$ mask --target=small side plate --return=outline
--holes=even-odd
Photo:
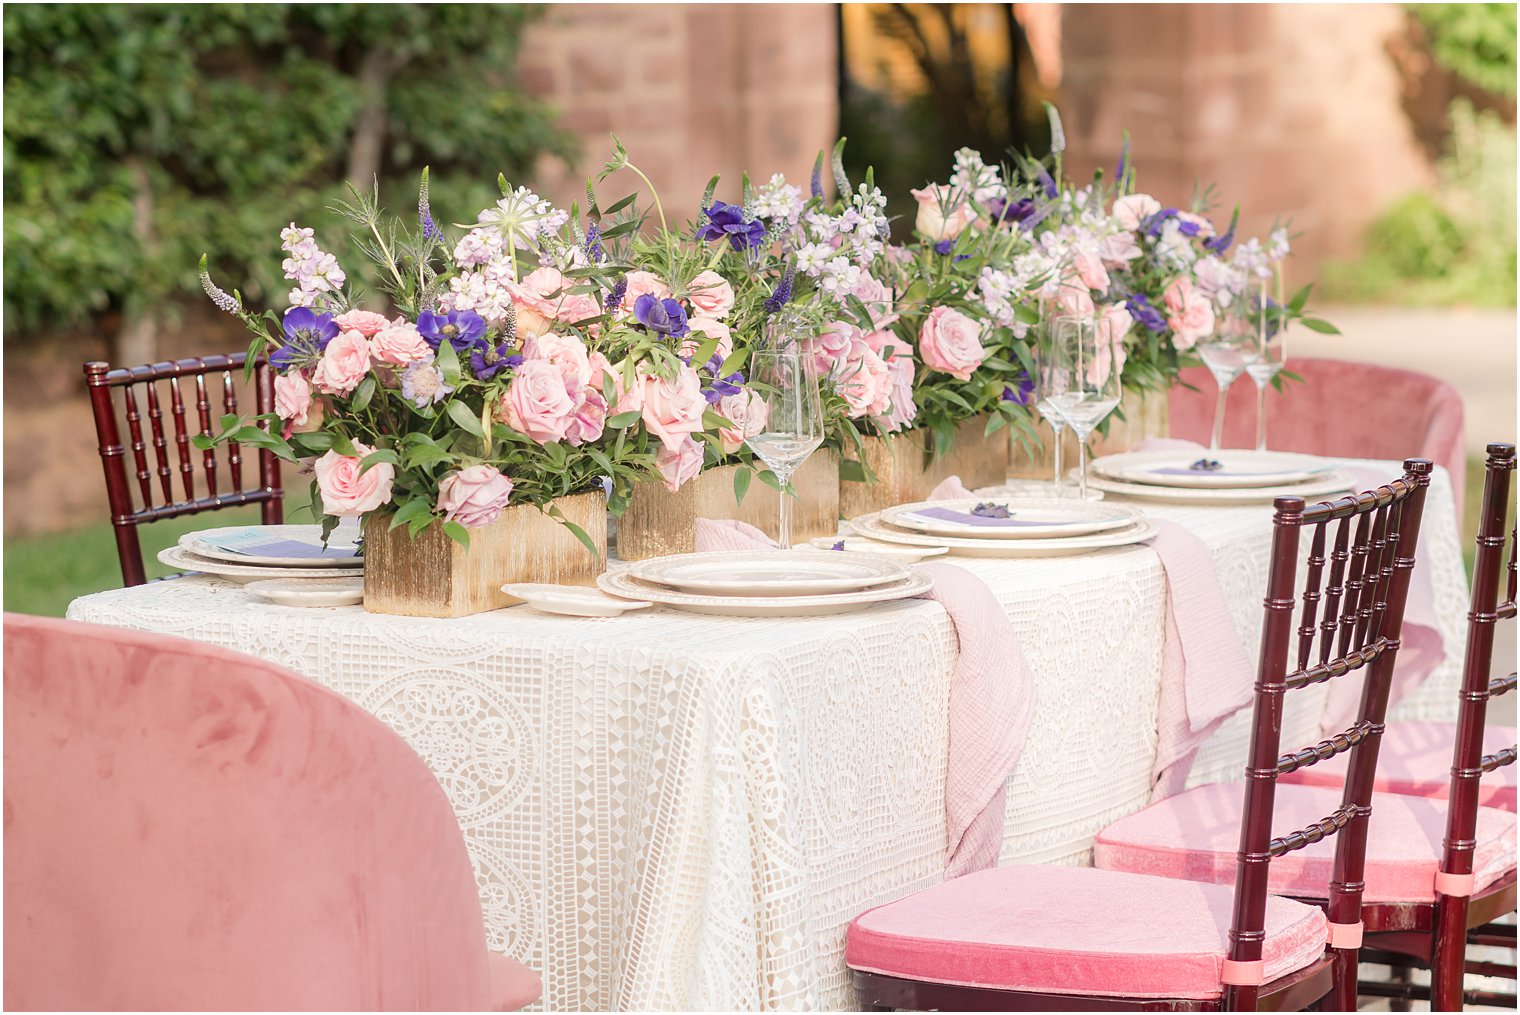
[[[844,552],[854,552],[869,553],[900,560],[906,563],[915,563],[930,557],[940,556],[949,553],[948,547],[917,546],[897,545],[855,536],[837,536],[833,537],[820,537],[810,540],[810,548],[831,552],[840,543]]]
[[[246,584],[245,588],[252,596],[277,605],[300,607],[334,607],[363,604],[363,578],[285,578],[253,581]]]
[[[577,617],[615,617],[629,611],[653,607],[652,602],[630,600],[617,598],[593,588],[542,583],[513,583],[501,586],[502,591],[521,600],[528,605],[543,612]]]

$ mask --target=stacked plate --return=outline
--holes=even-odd
[[[1270,503],[1276,496],[1293,495],[1312,498],[1350,490],[1354,484],[1352,476],[1315,456],[1269,451],[1176,449],[1147,452],[1131,452],[1097,458],[1091,463],[1089,485],[1110,493],[1137,499],[1191,503],[1236,504]]]
[[[339,605],[334,599],[356,603],[362,600],[362,558],[359,554],[359,527],[341,524],[323,545],[320,525],[261,525],[215,528],[187,534],[157,556],[160,561],[176,569],[218,575],[247,586],[279,579],[279,586],[265,586],[263,590],[280,595],[279,602],[293,605],[298,600],[311,600],[314,605]]]
[[[857,534],[869,539],[912,546],[944,546],[956,555],[996,557],[1042,557],[1071,555],[1140,542],[1156,534],[1154,526],[1134,506],[1061,498],[986,497],[908,504],[852,519],[851,524]]]
[[[624,569],[599,576],[597,584],[606,593],[627,600],[655,603],[694,613],[725,616],[764,617],[817,616],[850,612],[877,603],[923,595],[933,583],[895,560],[867,554],[771,550],[682,554],[637,562]]]

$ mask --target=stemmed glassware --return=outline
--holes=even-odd
[[[1245,367],[1257,387],[1257,417],[1256,450],[1267,451],[1267,425],[1266,420],[1267,388],[1287,363],[1287,333],[1289,322],[1286,308],[1283,303],[1282,275],[1280,269],[1275,273],[1276,301],[1268,300],[1268,279],[1260,280],[1257,304],[1259,308],[1257,327],[1257,356]]]
[[[1087,498],[1087,440],[1097,425],[1117,407],[1122,396],[1121,377],[1124,355],[1121,338],[1089,316],[1057,317],[1050,322],[1047,355],[1039,361],[1037,385],[1048,393],[1051,405],[1077,435],[1079,443],[1079,498]]]
[[[1053,400],[1051,387],[1055,373],[1041,368],[1052,355],[1050,347],[1052,339],[1048,333],[1043,340],[1034,344],[1033,352],[1036,407],[1045,421],[1052,427],[1054,444],[1053,453],[1054,474],[1053,478],[1054,494],[1059,497],[1067,492],[1063,468],[1063,432],[1067,425]]]
[[[749,384],[764,401],[766,410],[765,422],[761,431],[745,439],[746,443],[781,482],[778,547],[790,550],[790,522],[792,494],[786,489],[791,477],[824,440],[824,429],[821,396],[814,358],[805,354],[796,342],[788,342],[776,348],[752,351],[749,361]]]
[[[1221,315],[1214,335],[1196,345],[1198,354],[1215,379],[1218,387],[1218,393],[1210,443],[1210,450],[1219,450],[1222,443],[1229,388],[1259,355],[1259,343],[1247,299],[1243,297],[1228,311]]]

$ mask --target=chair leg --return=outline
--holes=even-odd
[[[1463,1001],[1467,930],[1467,900],[1439,894],[1436,901],[1431,964],[1431,1011],[1461,1011]]]
[[[1325,1000],[1331,1011],[1356,1012],[1358,988],[1358,964],[1359,950],[1355,948],[1329,948],[1328,953],[1332,959],[1332,988]]]

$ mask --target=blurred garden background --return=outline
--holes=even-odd
[[[257,307],[278,293],[279,229],[292,219],[338,237],[326,208],[348,181],[378,179],[384,204],[412,204],[419,171],[429,165],[435,214],[464,223],[493,197],[498,172],[567,205],[604,159],[615,131],[661,191],[674,218],[693,216],[708,173],[807,176],[816,152],[843,134],[852,175],[870,164],[889,195],[944,176],[943,154],[966,144],[993,158],[1049,145],[1043,100],[1062,109],[1073,171],[1113,165],[1128,131],[1146,192],[1180,204],[1200,181],[1216,183],[1220,214],[1234,205],[1280,211],[1296,233],[1291,282],[1317,281],[1317,309],[1345,334],[1304,336],[1294,353],[1372,360],[1432,373],[1458,385],[1467,401],[1469,448],[1515,436],[1516,264],[1515,8],[1512,4],[1374,5],[827,4],[799,5],[6,5],[4,12],[4,235],[5,609],[60,614],[72,597],[120,583],[80,363],[96,358],[126,365],[243,348],[244,332],[204,302],[195,273],[201,253]],[[147,557],[201,523],[194,517],[145,529]],[[1273,222],[1246,219],[1241,229],[1264,234]]]

